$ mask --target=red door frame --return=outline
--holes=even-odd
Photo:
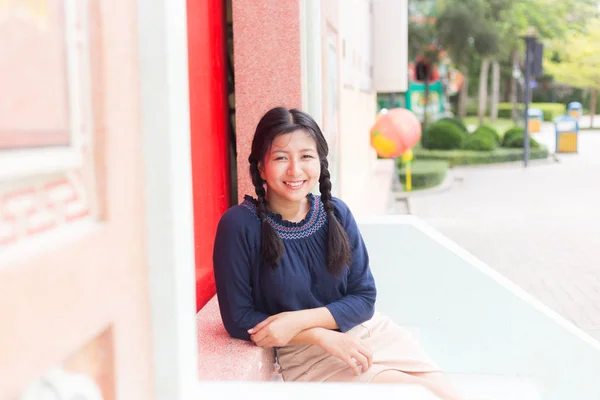
[[[219,220],[224,211],[230,206],[230,193],[231,189],[229,159],[229,135],[227,99],[226,56],[227,51],[225,2],[221,0],[187,0],[187,11],[190,119],[193,187],[196,284],[197,311],[215,295],[215,287],[212,262],[212,254],[216,229]]]

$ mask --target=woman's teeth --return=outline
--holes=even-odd
[[[298,182],[283,182],[287,185],[293,188],[297,188],[301,186],[304,182],[305,181],[302,181]]]

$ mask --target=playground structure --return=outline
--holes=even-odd
[[[404,108],[413,112],[422,123],[427,115],[427,122],[433,122],[445,117],[453,116],[450,106],[449,98],[459,92],[464,80],[463,75],[458,71],[450,66],[447,57],[442,53],[438,65],[427,63],[421,55],[408,64],[409,81],[407,91],[402,93],[379,93],[377,97],[379,111],[383,109]],[[425,77],[429,71],[429,97],[426,101],[426,86]]]

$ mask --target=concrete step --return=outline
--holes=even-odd
[[[470,374],[448,373],[447,376],[455,385],[464,396],[465,400],[542,400],[537,388],[533,381],[528,378],[498,375],[476,374]]]

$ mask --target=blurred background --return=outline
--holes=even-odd
[[[227,337],[220,322],[212,269],[212,248],[216,226],[223,212],[253,191],[247,163],[253,132],[260,117],[273,106],[304,109],[318,121],[328,142],[333,195],[344,199],[358,219],[384,282],[380,307],[411,326],[445,369],[456,374],[471,399],[490,391],[500,398],[596,398],[600,392],[591,379],[600,375],[600,186],[600,118],[594,116],[600,108],[600,2],[589,0],[0,0],[0,399],[188,399],[202,393],[248,394],[245,386],[199,386],[201,380],[269,381],[271,355]],[[285,390],[264,385],[251,391],[278,398]]]

